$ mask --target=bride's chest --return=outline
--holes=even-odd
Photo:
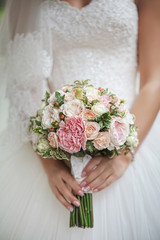
[[[79,46],[84,47],[89,45],[90,47],[103,46],[107,47],[116,46],[122,45],[131,40],[136,39],[137,33],[137,21],[138,19],[136,6],[133,0],[94,0],[88,5],[80,10],[75,7],[73,7],[67,2],[59,0],[49,0],[51,1],[46,1],[41,5],[39,22],[41,27],[46,31],[50,31],[52,35],[52,40],[56,48],[60,47]]]

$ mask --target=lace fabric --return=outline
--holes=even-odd
[[[34,114],[37,109],[41,104],[40,100],[43,96],[46,90],[53,91],[60,88],[65,84],[70,83],[77,79],[91,79],[93,84],[98,87],[99,86],[107,87],[121,97],[126,99],[129,107],[131,106],[136,94],[137,54],[137,21],[138,19],[136,7],[132,0],[121,1],[101,0],[92,0],[92,2],[80,10],[73,7],[67,2],[58,0],[48,0],[42,2],[39,6],[39,11],[36,17],[37,31],[25,33],[17,33],[7,46],[6,72],[4,78],[6,78],[7,86],[6,92],[10,103],[7,128],[1,139],[1,148],[5,154],[11,153],[24,143],[30,140],[31,136],[28,133],[29,116]],[[10,148],[9,152],[6,150]]]

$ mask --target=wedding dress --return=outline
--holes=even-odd
[[[75,80],[91,79],[94,86],[108,88],[116,93],[122,98],[126,99],[129,108],[130,108],[138,92],[137,59],[137,45],[138,17],[136,5],[133,0],[93,0],[80,10],[67,2],[58,0],[43,1],[40,8],[39,26],[41,30],[25,34],[18,34],[9,43],[7,50],[8,61],[7,65],[9,70],[7,77],[13,82],[6,90],[10,98],[11,109],[9,113],[9,122],[7,126],[7,134],[1,138],[0,185],[0,239],[5,240],[9,239],[16,240],[74,240],[98,240],[160,240],[160,150],[159,146],[160,136],[159,114],[148,135],[135,156],[135,161],[130,164],[123,176],[108,187],[101,191],[93,194],[94,216],[94,229],[87,229],[69,228],[69,212],[59,202],[54,195],[49,185],[47,176],[38,157],[31,147],[27,133],[28,117],[34,114],[46,89],[50,88],[51,91],[61,88],[64,84],[71,83]],[[43,46],[39,39],[43,36]],[[6,149],[4,142],[9,144]],[[7,99],[5,105],[9,105]]]

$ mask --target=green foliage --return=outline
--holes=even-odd
[[[60,128],[59,123],[56,121],[54,121],[50,124],[54,127],[55,131]]]
[[[44,134],[48,134],[48,130],[43,129],[42,126],[39,126],[34,129],[33,130],[34,133]]]
[[[92,141],[90,140],[88,140],[86,144],[86,150],[90,153],[92,154],[94,152],[95,148]]]
[[[112,118],[110,112],[109,111],[105,113],[100,116],[97,117],[96,121],[99,123],[101,131],[103,129],[104,130],[109,128],[110,126],[110,125]]]
[[[46,90],[45,97],[45,98],[40,101],[47,103],[45,104],[48,104],[48,100],[50,97],[50,93],[47,91]]]
[[[62,95],[58,92],[55,92],[55,96],[56,98],[53,104],[55,108],[56,107],[59,108],[64,102],[65,95],[60,96]],[[56,104],[57,102],[57,106]]]
[[[92,106],[97,103],[101,101],[97,99],[95,101],[94,99],[91,103]]]
[[[74,84],[70,85],[76,88],[84,88],[85,86],[88,87],[93,87],[93,85],[89,84],[89,81],[92,81],[89,79],[85,79],[87,80],[81,80],[83,81],[78,80],[74,81]]]

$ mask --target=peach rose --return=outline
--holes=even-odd
[[[75,100],[69,101],[63,104],[60,108],[64,115],[66,115],[68,117],[79,116],[83,114],[85,110],[85,107],[83,102],[77,99],[73,99]]]
[[[57,133],[51,132],[48,134],[48,138],[50,146],[54,148],[58,148],[58,139],[56,134]]]
[[[92,110],[88,109],[86,109],[83,117],[84,117],[85,120],[94,120],[96,116],[96,115]]]
[[[100,128],[99,124],[96,122],[87,122],[86,127],[85,131],[86,129],[86,134],[87,140],[92,140],[96,138],[99,132]]]
[[[66,102],[71,101],[75,99],[75,93],[74,93],[69,92],[65,93],[65,96],[64,101]]]
[[[96,149],[101,150],[106,149],[109,145],[110,141],[110,137],[108,132],[99,132],[97,137],[95,138],[93,142]]]

